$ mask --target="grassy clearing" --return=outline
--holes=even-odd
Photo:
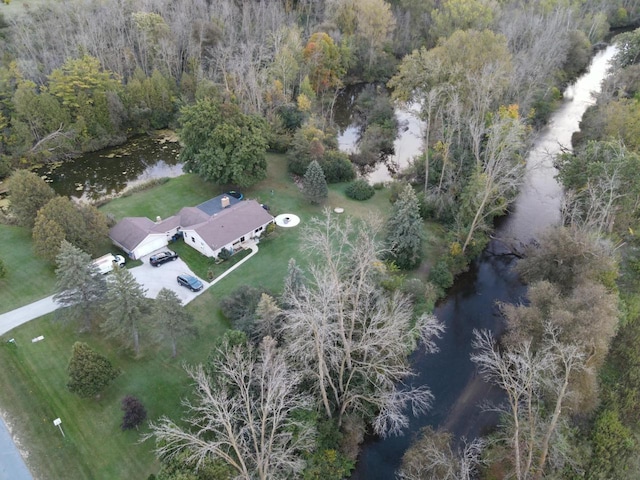
[[[300,236],[301,227],[293,228],[278,228],[274,234],[260,242],[260,251],[245,264],[191,302],[186,308],[196,319],[199,336],[180,342],[178,359],[171,359],[168,346],[147,346],[140,358],[136,359],[96,334],[79,334],[70,326],[54,320],[55,313],[17,328],[0,340],[0,404],[30,454],[28,463],[35,475],[40,478],[97,479],[145,478],[158,467],[150,444],[138,444],[139,432],[121,432],[119,427],[121,420],[120,401],[127,394],[138,396],[146,407],[151,421],[164,414],[176,420],[183,416],[179,399],[189,393],[189,381],[182,368],[182,362],[193,364],[205,361],[213,340],[229,327],[219,310],[219,301],[242,284],[249,284],[276,293],[281,291],[289,260],[293,256],[303,268],[308,260],[301,252]],[[196,205],[222,192],[224,188],[206,183],[194,176],[185,175],[148,190],[112,201],[101,208],[105,213],[111,213],[118,219],[129,216],[165,217],[174,214],[183,206]],[[0,226],[0,258],[11,260],[10,270],[26,270],[19,283],[25,283],[31,276],[40,283],[27,293],[22,285],[9,294],[2,287],[0,294],[1,307],[7,309],[4,298],[12,298],[16,306],[25,304],[52,290],[55,279],[52,268],[31,256],[30,236],[25,230]],[[107,356],[123,372],[99,399],[81,399],[66,391],[66,368],[72,345],[75,340],[85,341],[93,348]],[[313,217],[322,213],[323,207],[309,206],[286,170],[286,161],[283,156],[269,155],[268,179],[244,191],[245,196],[270,205],[272,214],[291,213],[300,216],[303,227]],[[349,214],[362,218],[372,215],[383,217],[390,213],[389,192],[381,189],[367,202],[355,202],[344,195],[344,185],[331,185],[327,204],[329,208],[342,207]],[[194,270],[207,266],[209,261],[187,246],[183,249],[175,248]],[[51,421],[59,416],[67,437],[62,437]],[[33,344],[30,339],[43,334],[46,340]],[[5,342],[11,336],[17,340],[17,348]],[[201,258],[190,259],[191,251]],[[201,264],[194,269],[193,262]]]

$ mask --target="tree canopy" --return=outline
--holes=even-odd
[[[324,173],[319,163],[315,159],[308,166],[303,179],[303,194],[308,201],[314,204],[320,204],[328,197],[328,188]]]
[[[36,219],[37,212],[52,199],[55,197],[55,193],[51,187],[41,178],[34,173],[26,170],[16,170],[9,178],[6,185],[9,192],[9,198],[11,207],[11,211],[20,225],[29,227],[33,227]]]
[[[265,156],[267,145],[265,134],[265,121],[258,116],[243,114],[237,105],[230,102],[222,102],[206,98],[190,106],[184,107],[181,112],[181,120],[180,137],[184,147],[179,156],[184,161],[186,170],[196,173],[203,178],[219,184],[231,184],[243,187],[249,186],[265,178],[267,165]]]
[[[412,186],[407,185],[400,194],[387,221],[386,230],[386,245],[390,252],[389,257],[400,269],[410,269],[416,267],[420,262],[423,256],[424,229],[417,198]]]
[[[145,291],[126,268],[117,268],[112,271],[107,290],[107,301],[105,306],[108,316],[101,326],[102,330],[110,337],[115,337],[122,341],[125,346],[133,348],[135,354],[140,355],[140,330],[148,321],[148,300],[145,296]]]
[[[108,233],[108,229],[105,216],[93,206],[77,206],[67,197],[56,196],[52,199],[38,211],[33,231],[34,249],[37,254],[43,258],[52,261],[56,258],[62,241],[66,240],[82,250],[94,254],[98,252],[99,246]]]
[[[173,357],[177,356],[177,340],[187,335],[196,333],[193,323],[194,319],[184,308],[179,298],[175,292],[166,288],[162,288],[158,294],[152,305],[150,322],[152,323],[155,336],[160,340],[168,342],[171,347]]]

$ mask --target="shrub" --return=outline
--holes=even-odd
[[[352,199],[362,201],[367,200],[373,196],[376,190],[363,179],[357,179],[349,184],[346,188],[345,192],[348,197]]]
[[[218,259],[221,261],[223,261],[227,260],[232,256],[232,252],[226,248],[222,248],[218,255]]]
[[[267,225],[264,235],[267,236],[271,235],[275,230],[276,228],[275,223],[271,223]]]
[[[435,207],[432,201],[431,202],[423,192],[419,192],[417,196],[420,217],[425,220],[434,216],[435,214]]]
[[[256,310],[262,295],[263,291],[257,288],[247,285],[242,285],[220,302],[220,307],[223,314],[231,323],[234,329],[250,334],[256,319]]]
[[[337,150],[327,150],[320,162],[319,162],[325,174],[326,181],[329,183],[336,183],[350,181],[354,179],[357,174],[353,165],[350,161],[348,155]]]
[[[325,150],[322,156],[317,160],[323,170],[327,183],[336,183],[350,181],[354,179],[357,174],[353,165],[350,161],[348,155],[340,151],[331,149],[332,150]],[[291,172],[299,176],[303,176],[312,160],[303,156],[295,156],[289,155],[288,167]]]
[[[400,194],[408,184],[407,182],[397,181],[393,181],[390,185],[390,190],[391,192],[389,201],[393,204],[397,201]]]
[[[121,428],[123,431],[135,428],[137,429],[140,424],[147,418],[147,414],[146,410],[140,400],[133,396],[127,395],[122,399],[121,408],[124,412]]]
[[[425,284],[418,278],[412,278],[405,281],[402,286],[402,292],[410,296],[414,302],[422,300],[425,296],[426,288]]]
[[[3,261],[0,258],[0,279],[5,278],[7,274],[7,270],[5,265]]]
[[[453,285],[453,276],[446,261],[441,259],[431,270],[429,274],[429,280],[435,285],[443,291],[447,289]]]

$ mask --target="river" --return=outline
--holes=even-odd
[[[423,351],[416,352],[411,359],[418,376],[413,380],[415,385],[428,385],[435,396],[434,406],[426,415],[411,418],[409,427],[403,436],[382,439],[375,437],[366,438],[351,480],[392,480],[403,456],[416,433],[426,426],[449,430],[457,437],[473,438],[492,429],[498,419],[478,407],[481,401],[500,398],[501,392],[481,380],[469,358],[473,329],[490,328],[497,336],[502,332],[503,324],[495,302],[517,303],[523,300],[526,290],[512,270],[515,259],[504,246],[503,242],[494,240],[471,265],[469,271],[458,277],[446,298],[437,306],[435,314],[446,326],[446,332],[438,343],[439,353],[426,356]],[[598,91],[607,71],[607,64],[615,52],[615,47],[609,47],[595,55],[588,71],[564,91],[564,103],[553,115],[548,125],[540,134],[527,158],[527,172],[524,186],[516,199],[510,215],[497,224],[496,236],[510,243],[526,243],[550,226],[558,223],[562,191],[556,180],[551,158],[562,148],[571,148],[571,134],[579,129],[579,122],[588,105],[594,102],[592,93]]]

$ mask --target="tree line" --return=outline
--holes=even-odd
[[[423,202],[437,220],[451,226],[450,257],[442,267],[457,271],[483,247],[493,217],[503,214],[520,181],[529,132],[544,123],[554,103],[559,99],[559,87],[587,66],[591,44],[601,40],[610,25],[620,25],[634,16],[637,5],[621,2],[502,2],[493,6],[481,0],[448,0],[440,3],[399,0],[269,2],[195,1],[187,4],[158,0],[143,2],[78,0],[48,3],[9,18],[3,31],[7,54],[0,70],[0,149],[4,173],[30,161],[53,160],[123,142],[129,135],[167,126],[179,126],[186,147],[181,155],[189,170],[216,181],[247,185],[264,177],[266,149],[289,153],[291,173],[303,176],[311,162],[318,161],[328,183],[354,180],[356,167],[368,167],[392,153],[398,125],[390,102],[420,102],[422,118],[426,123],[423,153],[408,180],[423,184]],[[338,150],[332,115],[336,97],[346,84],[377,81],[379,88],[364,90],[357,100],[358,119],[362,122],[359,151],[349,156]],[[205,142],[201,131],[214,132]]]

